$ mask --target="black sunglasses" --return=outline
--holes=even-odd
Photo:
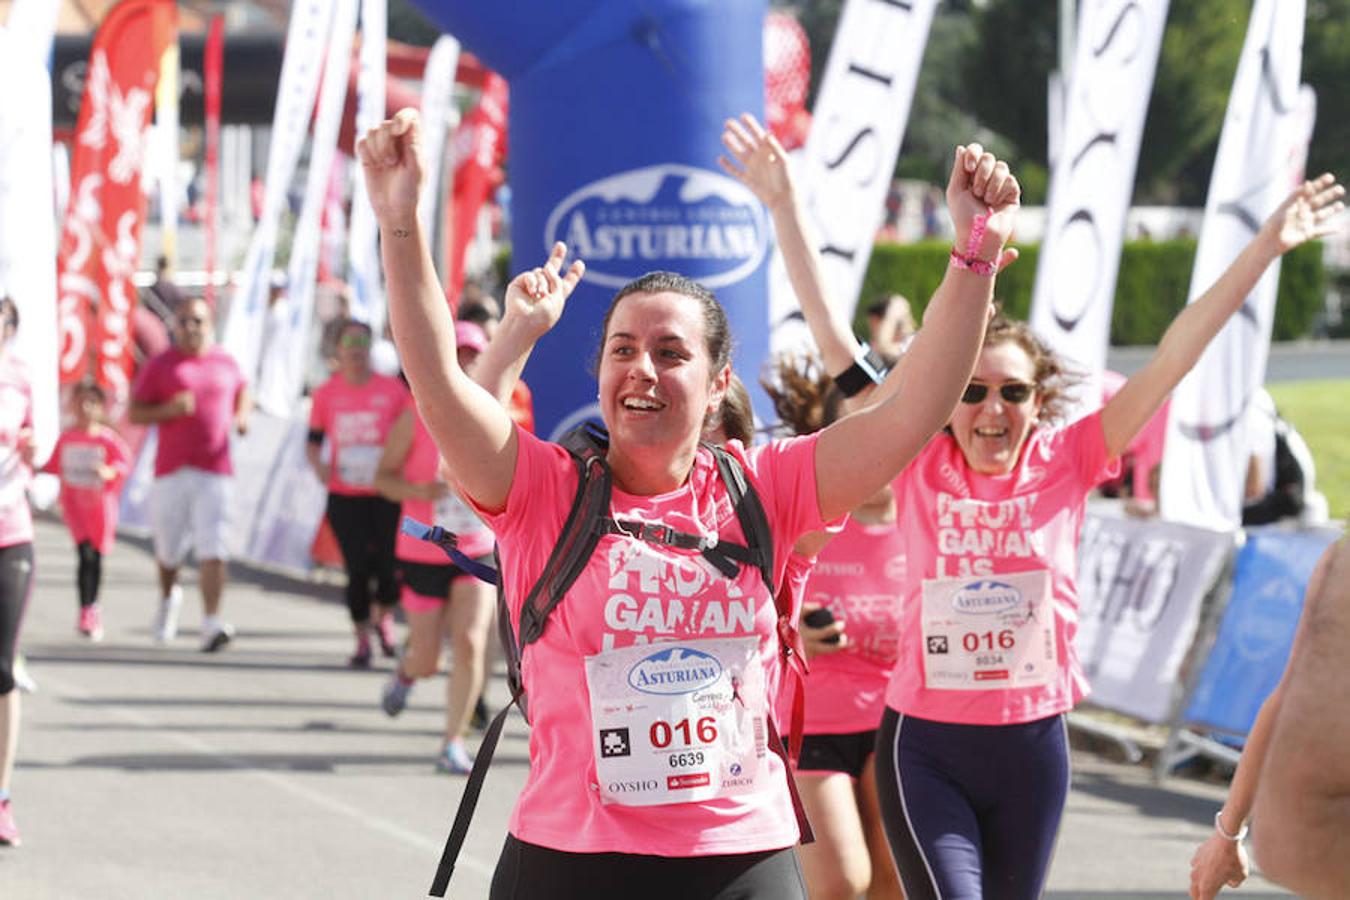
[[[1003,401],[1010,404],[1019,405],[1027,401],[1035,390],[1033,385],[1021,382],[1008,382],[999,386],[998,391]],[[961,402],[967,404],[977,404],[983,402],[988,394],[990,386],[985,384],[971,383],[965,389],[961,397]]]

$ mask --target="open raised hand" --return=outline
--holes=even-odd
[[[1328,236],[1339,229],[1341,223],[1331,223],[1332,219],[1346,208],[1342,201],[1346,189],[1328,172],[1313,180],[1305,181],[1288,196],[1268,219],[1263,227],[1274,240],[1277,252],[1282,254],[1307,241]]]
[[[752,114],[744,113],[739,119],[727,119],[722,135],[722,143],[735,162],[724,156],[718,156],[718,162],[722,169],[746,185],[765,206],[772,210],[779,205],[793,202],[793,186],[786,153],[775,136],[764,128]]]
[[[955,248],[962,255],[996,263],[1001,270],[1017,258],[1016,249],[1003,249],[1013,232],[1020,207],[1020,186],[1006,165],[976,143],[956,147],[946,198],[956,235]]]
[[[366,188],[376,220],[384,227],[409,228],[415,223],[419,195],[423,174],[418,111],[411,107],[397,111],[394,116],[368,131],[356,144],[356,154],[362,165]]]
[[[547,332],[559,319],[567,299],[583,276],[585,267],[581,260],[575,260],[563,274],[562,266],[568,252],[564,243],[556,241],[545,265],[522,272],[511,281],[506,290],[504,315],[521,324],[536,338]]]

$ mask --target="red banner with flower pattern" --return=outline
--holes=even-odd
[[[145,206],[141,184],[154,97],[162,57],[176,36],[176,10],[174,0],[124,0],[109,11],[95,36],[72,150],[71,193],[58,248],[58,302],[61,382],[68,383],[92,376],[110,392],[118,404],[126,399],[131,367],[131,319],[136,299],[132,277],[137,268]]]

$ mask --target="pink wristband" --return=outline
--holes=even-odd
[[[990,213],[986,212],[976,216],[972,219],[970,232],[965,250],[965,258],[970,259],[977,258],[986,229]]]
[[[970,272],[976,275],[987,277],[994,277],[998,271],[997,264],[992,261],[983,260],[973,256],[962,256],[954,246],[950,255],[950,265],[954,268]]]

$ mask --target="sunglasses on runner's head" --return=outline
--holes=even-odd
[[[1010,404],[1019,405],[1027,401],[1034,392],[1034,387],[1028,383],[1018,382],[1008,382],[999,386],[998,391],[1003,401]],[[967,404],[977,404],[983,402],[987,396],[990,389],[990,385],[975,383],[969,383],[961,398],[961,402]]]

